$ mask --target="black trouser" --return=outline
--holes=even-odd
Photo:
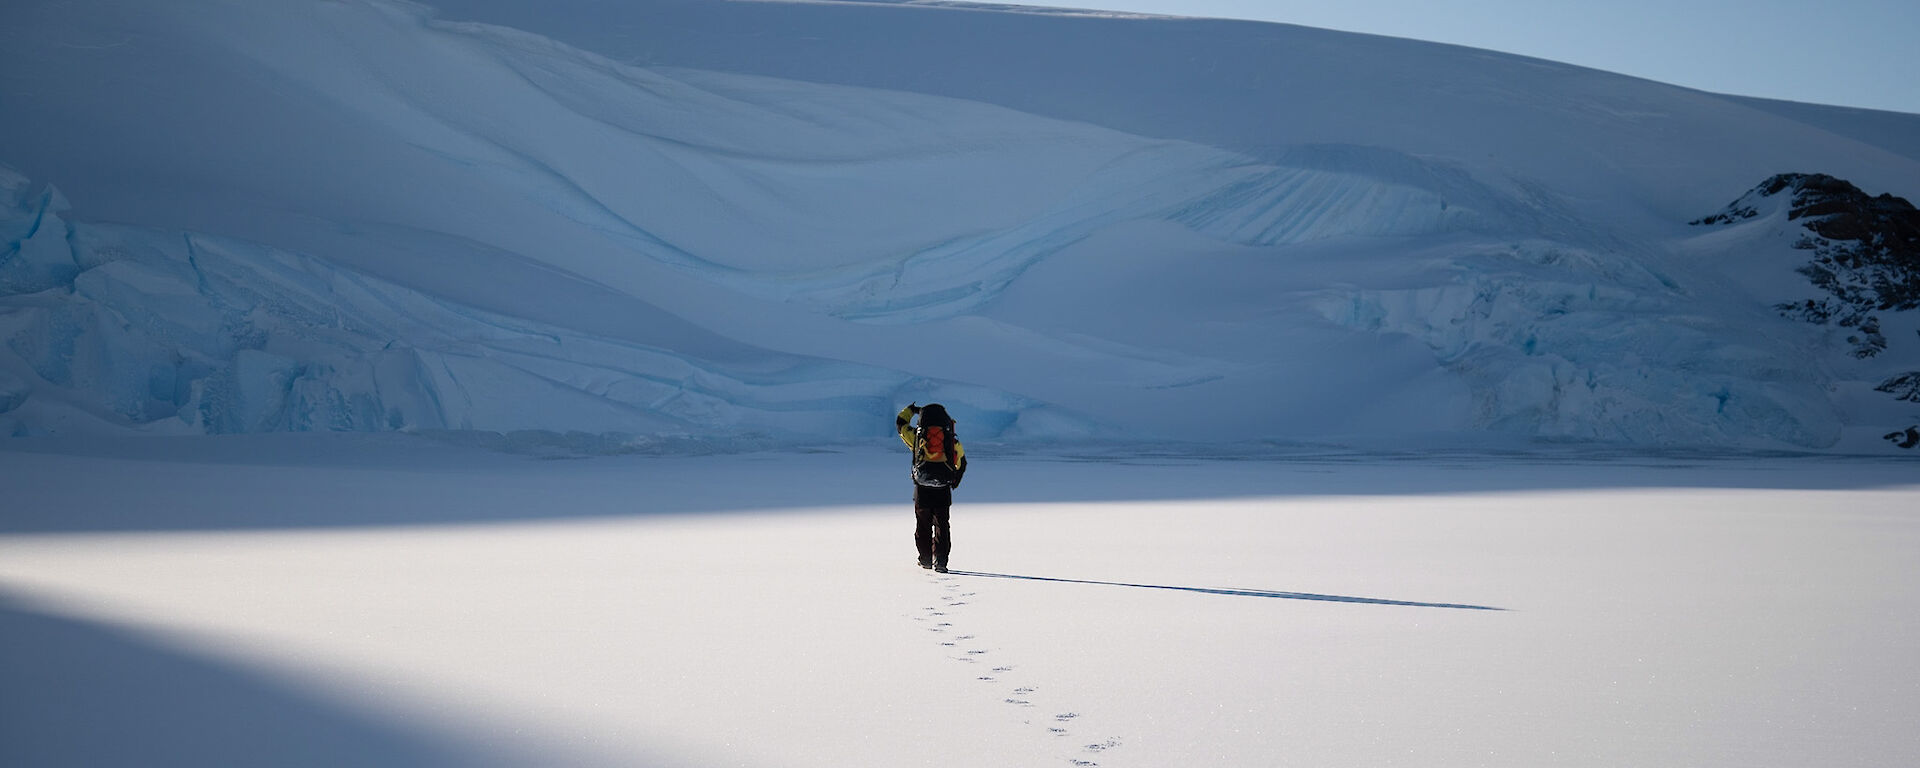
[[[950,511],[952,496],[951,489],[915,485],[914,506],[916,520],[915,541],[921,562],[931,561],[937,566],[945,567],[951,550]]]

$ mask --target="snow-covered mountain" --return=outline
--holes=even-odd
[[[1799,248],[1831,215],[1805,215],[1775,189],[1777,173],[1824,173],[1877,195],[1920,195],[1920,117],[1739,99],[1486,51],[1277,25],[963,5],[874,2],[522,2],[25,0],[0,12],[0,238],[0,431],[544,430],[819,440],[885,435],[892,411],[909,400],[947,402],[968,436],[1008,440],[1107,437],[1217,441],[1512,437],[1890,451],[1882,435],[1920,421],[1896,381],[1920,367],[1912,302],[1872,308],[1885,350],[1857,358],[1861,323],[1816,325],[1777,306],[1822,297],[1808,275],[1830,251]],[[1889,262],[1889,280],[1913,281],[1911,257]],[[1695,226],[1737,197],[1744,215]]]
[[[1697,225],[1732,224],[1761,217],[1763,208],[1792,220],[1806,219],[1801,236],[1792,247],[1814,252],[1810,262],[1796,270],[1807,277],[1821,297],[1777,304],[1775,309],[1816,324],[1833,324],[1858,331],[1847,338],[1855,358],[1873,358],[1888,350],[1888,341],[1881,328],[1880,312],[1908,312],[1920,307],[1920,212],[1905,200],[1886,195],[1872,199],[1848,182],[1823,175],[1781,174],[1760,185],[1719,214],[1696,221]],[[1784,201],[1769,200],[1786,194]]]

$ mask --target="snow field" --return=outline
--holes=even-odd
[[[189,764],[261,760],[223,726],[241,711],[311,711],[267,749],[365,764],[960,765],[1900,765],[1920,755],[1911,730],[1920,678],[1909,657],[1918,630],[1919,491],[1901,463],[1702,457],[1653,461],[1589,456],[1212,461],[981,456],[956,502],[953,575],[914,568],[903,463],[890,452],[544,460],[359,438],[317,462],[293,442],[262,441],[228,456],[219,442],[172,442],[174,450],[9,448],[0,469],[18,501],[0,521],[0,586],[11,661],[0,672],[0,762]],[[196,660],[180,678],[255,681],[226,696],[185,697],[143,685],[177,656]],[[322,723],[371,722],[393,739],[352,739]],[[118,663],[134,673],[77,686],[80,670]],[[44,644],[50,622],[97,642]],[[119,727],[134,737],[105,746],[90,735]],[[105,660],[87,654],[103,643],[135,648]],[[178,728],[141,728],[163,711]]]

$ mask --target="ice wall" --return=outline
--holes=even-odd
[[[320,259],[226,238],[65,221],[60,193],[49,187],[34,195],[18,173],[0,168],[9,198],[0,213],[0,229],[11,236],[0,262],[0,433],[17,435],[81,429],[176,432],[357,431],[413,429],[536,430],[778,439],[848,438],[886,431],[874,414],[887,413],[895,400],[944,398],[983,436],[999,435],[1040,405],[1000,392],[932,381],[903,372],[768,353],[750,366],[720,367],[667,350],[604,339],[473,309],[344,269]],[[1073,417],[1036,413],[1028,420],[1073,422]]]
[[[1473,395],[1471,423],[1479,428],[1544,438],[1612,441],[1645,444],[1711,444],[1812,448],[1834,445],[1844,422],[1826,393],[1828,379],[1802,356],[1808,335],[1758,317],[1764,329],[1742,324],[1745,307],[1715,306],[1628,258],[1546,242],[1530,242],[1501,247],[1469,248],[1449,261],[1455,275],[1444,283],[1401,288],[1329,292],[1316,302],[1319,312],[1332,322],[1373,332],[1409,335],[1429,346],[1440,364],[1468,381]]]

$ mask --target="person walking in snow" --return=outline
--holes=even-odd
[[[912,452],[912,478],[914,483],[915,539],[920,567],[946,573],[951,546],[950,515],[952,492],[960,483],[967,466],[963,448],[954,433],[954,422],[939,403],[919,406],[915,402],[897,414],[896,427],[901,439]],[[912,417],[918,414],[918,426],[911,424]]]

